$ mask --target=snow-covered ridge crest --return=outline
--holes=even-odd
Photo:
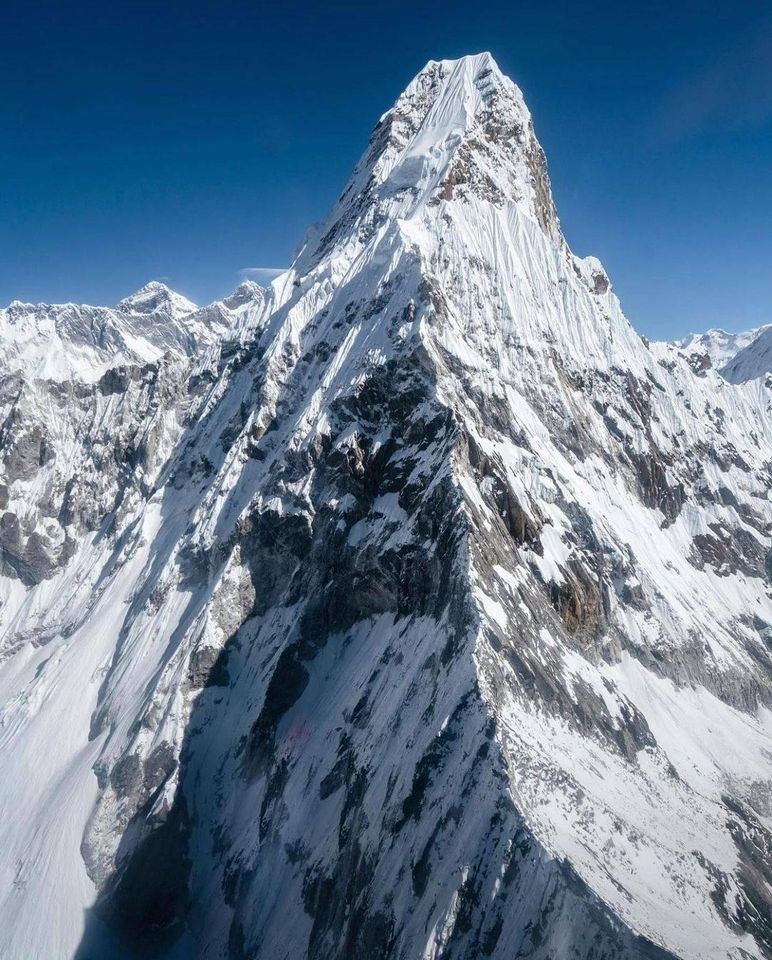
[[[0,950],[15,956],[175,956],[261,960],[393,960],[577,956],[608,960],[761,960],[772,948],[769,881],[772,634],[769,392],[760,381],[737,387],[641,340],[627,322],[599,262],[571,255],[543,198],[548,183],[520,96],[487,56],[429,63],[384,118],[340,203],[256,309],[247,290],[212,314],[227,317],[247,303],[241,337],[213,345],[200,359],[117,373],[93,389],[55,387],[5,421],[0,541],[6,566],[0,581],[0,807],[14,811],[0,823]],[[44,926],[38,911],[53,874],[60,883]],[[56,413],[74,407],[78,429]]]
[[[731,332],[718,328],[714,328],[698,334],[692,334],[674,342],[675,346],[687,354],[706,354],[711,361],[713,368],[720,369],[728,363],[741,351],[755,340],[766,327],[763,326],[740,332]]]
[[[264,308],[264,290],[252,282],[243,283],[230,297],[201,308],[159,281],[152,281],[112,307],[70,303],[58,304],[34,304],[15,301],[0,310],[0,372],[4,375],[18,371],[28,380],[38,379],[62,382],[69,380],[95,382],[109,369],[122,365],[141,365],[158,362],[163,356],[179,360],[199,355],[228,335],[235,335],[249,314],[259,314]]]
[[[377,207],[376,220],[385,217],[410,219],[424,208],[455,198],[485,199],[499,206],[511,201],[527,216],[539,223],[555,240],[561,234],[552,198],[543,152],[534,134],[532,120],[519,88],[501,72],[489,52],[454,60],[429,61],[374,129],[369,146],[337,204],[318,233],[322,252],[368,204]]]
[[[747,341],[738,344],[738,348],[722,367],[721,374],[732,383],[743,383],[761,377],[772,374],[772,324],[754,331],[755,335]]]
[[[695,372],[701,373],[713,366],[729,382],[740,384],[772,373],[772,325],[763,325],[743,332],[728,332],[722,329],[711,329],[701,334],[693,334],[675,341],[656,344],[655,349],[666,352],[671,349],[683,354]]]
[[[171,320],[180,320],[184,317],[194,312],[197,308],[196,304],[159,281],[151,281],[118,303],[117,308],[120,312],[129,314],[136,313],[154,316],[163,316]]]
[[[62,381],[74,378],[89,381],[97,380],[108,368],[124,363],[144,364],[156,361],[167,351],[178,358],[190,355],[201,339],[211,339],[206,329],[187,319],[197,310],[196,305],[159,282],[152,282],[119,303],[116,308],[75,304],[32,304],[15,301],[0,311],[0,361],[3,373],[18,369],[27,377]]]

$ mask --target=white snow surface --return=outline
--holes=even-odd
[[[674,342],[677,347],[687,354],[696,353],[704,353],[708,355],[714,367],[720,369],[725,366],[738,354],[747,347],[764,331],[769,329],[770,325],[764,325],[746,331],[736,332],[731,332],[718,328],[713,328],[703,333],[692,334]]]
[[[694,344],[648,346],[627,322],[601,263],[569,251],[553,206],[544,160],[523,95],[487,54],[428,63],[384,117],[328,220],[310,231],[293,265],[265,290],[248,283],[227,300],[199,309],[156,282],[111,308],[12,304],[0,313],[0,362],[5,423],[0,528],[0,959],[69,958],[83,945],[91,908],[184,795],[190,870],[184,885],[193,905],[166,956],[235,957],[235,937],[251,958],[343,957],[345,945],[314,911],[314,878],[348,871],[368,897],[368,917],[397,917],[389,958],[483,955],[465,919],[470,883],[502,920],[492,956],[511,957],[528,936],[529,896],[506,902],[506,864],[522,833],[494,841],[493,815],[528,832],[532,881],[569,869],[615,924],[674,956],[698,960],[765,958],[763,908],[772,898],[762,863],[772,827],[771,393],[762,376],[724,379],[715,369],[746,342],[710,333],[711,367],[694,369]],[[299,658],[308,681],[271,726],[265,719],[273,676]],[[593,949],[577,915],[534,958]],[[195,678],[225,650],[228,679],[205,686]],[[423,567],[404,566],[396,602],[388,592],[389,572],[417,555]],[[419,893],[422,850],[432,865],[427,895]],[[116,387],[101,378],[118,365],[129,371]],[[328,920],[349,930],[354,906]],[[362,857],[345,860],[353,832]],[[482,741],[495,744],[473,769]],[[424,784],[427,756],[439,764]]]
[[[723,377],[733,383],[740,383],[772,374],[772,325],[767,324],[742,332],[728,332],[721,329],[711,329],[702,334],[694,334],[676,341],[653,344],[655,351],[667,353],[672,350],[685,355],[696,371],[710,365],[720,372]]]
[[[725,378],[734,383],[740,383],[772,374],[772,326],[765,326],[749,342],[742,345],[725,364],[721,372]]]
[[[180,358],[197,354],[228,336],[252,304],[260,304],[262,295],[257,284],[246,282],[227,300],[200,308],[159,281],[152,281],[113,308],[71,304],[31,304],[15,301],[0,310],[0,362],[4,371],[21,371],[27,379],[96,381],[109,369],[122,364],[142,364],[158,362],[162,357]]]

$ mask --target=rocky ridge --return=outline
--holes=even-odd
[[[599,261],[574,257],[562,236],[541,148],[521,93],[485,55],[428,64],[376,126],[367,150],[331,214],[269,290],[244,289],[228,302],[170,318],[173,338],[194,318],[194,345],[148,361],[139,353],[90,377],[31,379],[18,370],[3,375],[7,425],[0,440],[5,488],[0,596],[1,803],[16,812],[0,825],[3,950],[10,956],[308,958],[647,957],[770,957],[772,567],[770,391],[762,378],[733,384],[672,348],[643,342],[627,322]],[[41,926],[38,907],[52,878],[60,892]],[[160,309],[153,290],[120,316]]]

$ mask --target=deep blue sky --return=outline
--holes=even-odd
[[[558,208],[569,243],[581,256],[592,252],[604,260],[630,320],[650,336],[673,336],[719,324],[734,330],[772,320],[772,4],[746,0],[736,5],[707,2],[490,2],[486,0],[416,0],[412,2],[266,3],[229,1],[7,2],[0,5],[0,302],[19,299],[113,303],[149,279],[162,278],[199,303],[224,295],[237,285],[241,268],[285,266],[309,223],[321,217],[342,188],[377,119],[426,61],[489,49],[524,91],[547,155]]]

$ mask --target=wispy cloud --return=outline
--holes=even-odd
[[[288,268],[284,267],[279,268],[271,267],[248,267],[239,270],[239,275],[243,280],[250,279],[258,281],[269,281],[284,272]]]
[[[756,128],[772,118],[772,23],[728,49],[708,66],[696,72],[670,91],[655,113],[653,136],[657,142],[670,144],[678,143],[720,124],[730,130],[744,130]]]

